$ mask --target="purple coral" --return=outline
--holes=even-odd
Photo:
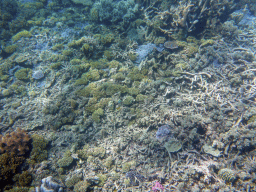
[[[172,137],[171,128],[169,125],[164,125],[160,127],[159,127],[158,131],[156,133],[156,137],[159,141],[163,142],[161,141],[166,141],[168,139]]]
[[[164,188],[157,180],[155,184],[152,188],[152,189],[154,192],[163,191],[164,191]]]

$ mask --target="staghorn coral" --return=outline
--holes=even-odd
[[[0,135],[0,153],[11,152],[15,153],[18,155],[23,155],[27,152],[29,151],[29,144],[31,139],[30,137],[25,131],[18,128],[16,132],[12,132],[7,134],[4,136]]]

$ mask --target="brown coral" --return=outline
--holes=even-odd
[[[4,136],[0,135],[0,154],[7,152],[13,152],[18,155],[23,155],[27,152],[29,151],[29,143],[31,139],[30,137],[25,131],[18,128],[15,132],[13,132],[9,133]]]

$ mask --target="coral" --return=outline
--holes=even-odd
[[[237,178],[234,171],[230,169],[226,168],[222,168],[224,169],[220,169],[218,173],[219,177],[225,181],[227,183],[233,183],[236,179]]]
[[[24,171],[20,174],[16,174],[13,179],[15,182],[16,180],[17,185],[19,186],[26,187],[24,186],[29,186],[32,181],[32,175],[31,173],[27,171]]]
[[[63,49],[64,47],[63,43],[59,44],[57,44],[52,47],[52,50],[57,51]]]
[[[123,104],[126,106],[130,106],[134,103],[135,99],[131,96],[126,96],[123,100]]]
[[[98,187],[99,186],[103,186],[105,182],[107,179],[107,175],[102,174],[98,174],[97,176],[99,179]]]
[[[210,46],[214,44],[216,42],[212,39],[206,39],[208,40],[203,39],[200,41],[201,43],[200,47]]]
[[[0,135],[0,154],[3,153],[7,152],[10,153],[14,153],[18,155],[23,155],[27,153],[30,150],[29,147],[30,142],[31,138],[25,131],[18,128],[16,131],[9,133],[4,136]]]
[[[72,156],[71,157],[71,153],[68,149],[64,154],[63,158],[58,160],[57,165],[58,163],[58,166],[62,168],[66,168],[70,166],[73,162],[74,160]]]
[[[32,137],[32,149],[30,155],[30,157],[28,161],[33,164],[41,162],[44,160],[46,160],[48,156],[47,150],[48,142],[44,137],[37,134],[33,134]]]
[[[85,160],[86,159],[90,157],[98,157],[102,159],[105,157],[106,151],[103,147],[100,147],[90,148],[89,145],[85,145],[82,150],[80,150],[78,151],[79,157]]]
[[[141,81],[144,77],[145,79],[145,77],[137,67],[134,68],[129,72],[128,77],[133,81]]]
[[[92,119],[97,123],[99,123],[101,119],[101,118],[104,114],[104,110],[100,108],[99,108],[93,112],[92,115]]]
[[[4,48],[4,52],[8,54],[11,54],[16,51],[16,48],[19,47],[15,44],[7,46]]]
[[[125,172],[129,172],[131,169],[131,168],[135,166],[135,162],[133,161],[129,161],[131,162],[126,162],[122,164],[122,170],[125,174]]]
[[[165,48],[173,50],[173,49],[177,49],[179,47],[176,41],[166,41],[164,44],[164,46]]]
[[[113,54],[112,51],[108,50],[105,50],[104,53],[104,57],[109,60],[111,60],[113,58]]]
[[[205,144],[206,145],[203,145],[202,149],[203,149],[205,153],[210,154],[215,157],[220,157],[221,155],[221,151],[220,151],[217,149],[216,149],[213,147],[209,145]]]
[[[140,94],[139,93],[136,97],[135,101],[138,102],[145,102],[146,101],[148,96]]]
[[[140,91],[139,89],[133,87],[128,89],[128,93],[132,96],[134,96],[134,97],[138,95]]]
[[[180,143],[178,140],[174,139],[170,139],[166,142],[165,142],[164,146],[169,153],[171,153],[178,152],[182,147],[181,141]]]
[[[25,87],[22,83],[18,82],[14,82],[13,84],[9,86],[9,88],[13,93],[18,94],[22,96],[25,96],[27,93],[27,91]]]
[[[106,160],[104,164],[108,169],[110,169],[114,162],[113,158],[110,156],[106,159]]]
[[[92,20],[97,21],[106,22],[110,22],[115,23],[119,21],[129,22],[136,17],[135,16],[135,15],[138,10],[138,6],[136,5],[135,4],[133,0],[124,0],[116,2],[112,0],[102,0],[94,3],[90,13],[91,15]]]
[[[1,92],[4,97],[7,97],[12,95],[13,93],[14,92],[10,89],[3,89],[2,92]]]
[[[95,69],[100,69],[107,68],[107,60],[105,59],[100,59],[96,61],[91,61],[90,64],[91,68],[93,69],[97,68]]]
[[[17,42],[19,40],[24,37],[28,38],[32,36],[32,35],[29,31],[25,30],[22,31],[13,36],[12,39],[13,42]]]
[[[66,180],[65,184],[68,188],[72,188],[76,185],[75,184],[82,180],[82,175],[75,175],[70,178]]]
[[[60,69],[62,65],[61,62],[55,62],[57,63],[52,63],[50,66],[51,69]]]
[[[103,45],[108,45],[112,43],[114,39],[114,35],[111,33],[103,35],[98,34],[94,35],[94,38],[98,39]]]
[[[77,4],[81,4],[85,6],[90,6],[94,3],[93,2],[92,0],[72,0],[73,3]]]
[[[21,69],[16,72],[15,73],[15,77],[20,80],[27,81],[31,78],[32,72],[32,70],[28,68],[24,68],[22,69]]]
[[[68,49],[66,49],[62,51],[62,53],[64,56],[68,56],[69,57],[73,55],[73,54],[72,50]]]
[[[0,155],[0,189],[3,189],[5,186],[13,184],[13,177],[18,173],[19,169],[23,163],[24,163],[25,159],[23,156],[19,156],[13,152],[7,152]]]
[[[164,125],[160,127],[159,127],[156,133],[156,139],[160,141],[166,141],[173,137],[171,130],[171,127],[168,125]]]
[[[120,72],[116,74],[111,77],[117,81],[121,81],[125,80],[125,75],[124,77],[123,73]]]
[[[121,64],[120,62],[116,60],[113,60],[109,62],[108,65],[110,69],[113,68],[118,68],[122,65]]]
[[[162,191],[164,191],[164,188],[157,180],[152,188],[153,192]]]
[[[74,187],[74,192],[83,192],[87,191],[87,190],[90,185],[90,183],[86,181],[81,181],[77,183]]]
[[[129,183],[132,185],[139,185],[139,182],[143,182],[146,178],[142,175],[135,171],[130,171],[126,173],[126,178],[130,179],[129,180]]]
[[[90,71],[86,73],[85,77],[89,80],[92,81],[96,81],[100,79],[100,75],[98,70],[96,69],[92,69],[94,70],[90,70]]]
[[[85,54],[89,54],[93,51],[93,47],[91,46],[89,45],[91,44],[86,43],[82,45],[84,46],[81,47],[81,51]]]

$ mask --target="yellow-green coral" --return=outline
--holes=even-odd
[[[87,181],[80,181],[76,184],[75,184],[74,188],[74,192],[83,192],[87,191],[87,190],[90,185],[91,184]]]
[[[123,101],[123,104],[127,106],[128,106],[132,105],[135,100],[132,96],[126,96]]]
[[[216,42],[212,39],[207,39],[209,40],[202,39],[201,41],[201,45],[199,46],[203,47],[211,45],[212,45]]]
[[[29,31],[25,30],[22,31],[13,36],[12,39],[13,42],[17,42],[19,40],[23,37],[27,37],[28,38],[32,36],[32,35]]]
[[[46,160],[48,156],[47,149],[48,142],[44,137],[37,134],[33,134],[35,135],[32,135],[32,150],[30,154],[29,162],[33,164],[41,162],[44,160]]]
[[[100,75],[98,70],[96,69],[92,69],[94,70],[91,70],[85,74],[85,76],[88,80],[92,81],[96,81],[100,79]]]
[[[14,45],[10,45],[5,47],[4,50],[7,54],[10,54],[16,51],[17,46],[18,47],[15,43]]]
[[[103,186],[106,180],[107,180],[107,176],[103,174],[98,174],[97,176],[99,179],[99,184],[97,185],[102,186]]]
[[[92,119],[97,123],[99,123],[101,119],[101,118],[104,114],[104,110],[100,108],[96,110],[95,110],[92,115]]]
[[[28,68],[25,68],[21,69],[16,72],[14,73],[16,74],[14,74],[17,79],[25,81],[29,80],[32,76],[32,70]]]
[[[71,155],[71,153],[68,149],[64,154],[63,158],[59,159],[57,163],[59,167],[66,168],[70,166],[72,164],[74,159],[73,158]]]

